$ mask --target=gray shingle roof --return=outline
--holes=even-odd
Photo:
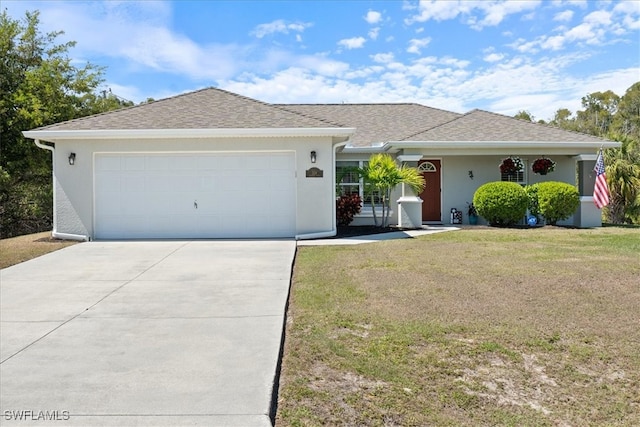
[[[216,88],[208,88],[145,104],[59,123],[35,129],[53,131],[100,130],[222,129],[343,128],[357,128],[350,145],[363,147],[378,143],[394,141],[505,141],[601,142],[605,140],[593,136],[520,120],[510,117],[475,109],[465,115],[412,103],[394,104],[270,104]]]
[[[450,121],[403,139],[405,141],[497,141],[515,142],[517,141],[528,142],[544,141],[561,142],[602,142],[606,140],[591,135],[569,131],[543,124],[529,122],[511,117],[480,110],[472,110],[472,111]]]
[[[125,130],[136,129],[215,129],[244,128],[331,128],[340,126],[329,122],[289,111],[272,105],[216,88],[208,88],[132,107],[59,123],[37,129],[38,130],[106,130],[121,129]]]
[[[278,106],[288,110],[307,115],[324,119],[334,123],[338,123],[346,127],[356,127],[356,132],[352,138],[351,145],[356,146],[368,146],[375,143],[402,140],[412,135],[433,127],[450,121],[461,116],[461,114],[429,107],[413,103],[406,103],[402,104],[279,104]]]

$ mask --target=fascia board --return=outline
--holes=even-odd
[[[38,130],[24,131],[23,135],[28,138],[54,142],[64,140],[122,139],[157,139],[231,137],[284,137],[317,136],[348,137],[355,133],[355,128],[254,128],[250,129],[240,128],[231,128],[227,129],[126,129],[104,130]]]
[[[534,149],[538,150],[542,148],[557,149],[565,150],[568,149],[578,149],[582,150],[586,149],[613,148],[617,148],[622,145],[618,142],[611,141],[593,142],[569,142],[547,141],[499,141],[495,142],[491,141],[452,141],[448,142],[440,141],[391,141],[386,144],[396,149],[411,148],[418,148],[441,149],[449,150],[454,149],[460,150],[464,149],[489,151],[493,149],[511,149]]]

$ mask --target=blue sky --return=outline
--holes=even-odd
[[[337,1],[30,1],[2,0],[2,5],[13,18],[21,18],[26,10],[40,10],[42,31],[64,30],[61,41],[74,40],[78,43],[69,54],[77,62],[106,66],[105,85],[120,97],[139,102],[151,97],[157,99],[210,86],[218,87],[267,102],[282,103],[343,103],[412,102],[463,113],[475,108],[511,115],[526,109],[537,119],[551,119],[558,108],[580,109],[580,99],[590,92],[612,90],[619,95],[640,79],[640,0],[613,1],[487,1]]]

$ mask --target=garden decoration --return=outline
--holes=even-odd
[[[532,171],[537,174],[541,175],[545,175],[549,172],[554,171],[556,163],[552,160],[546,157],[542,157],[535,160],[532,165]]]
[[[508,157],[503,159],[500,165],[500,172],[503,174],[514,175],[523,170],[523,164],[522,160],[518,157]]]
[[[478,214],[476,209],[473,203],[471,203],[467,202],[467,212],[469,219],[469,224],[472,225],[477,225],[478,221]]]

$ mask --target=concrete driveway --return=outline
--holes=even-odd
[[[155,425],[271,426],[270,411],[296,242],[284,241],[167,241],[82,243],[0,271],[0,416],[2,425]]]

